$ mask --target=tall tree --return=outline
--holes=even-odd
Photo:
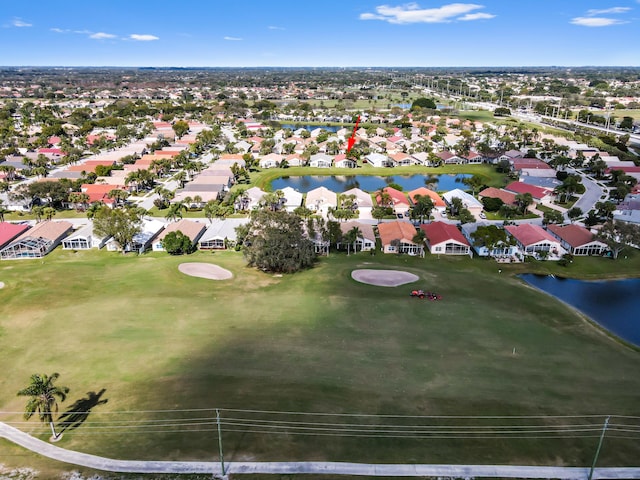
[[[429,196],[425,195],[415,195],[415,204],[411,210],[410,215],[412,219],[419,219],[420,223],[424,223],[424,218],[429,219],[432,212],[435,207],[433,200]]]
[[[614,259],[618,258],[620,252],[629,245],[636,245],[640,244],[640,226],[631,223],[609,220],[603,225],[598,234],[597,237],[608,245],[611,250]]]
[[[265,271],[287,273],[293,273],[301,269],[312,266],[316,258],[313,243],[306,237],[302,225],[302,219],[294,214],[283,211],[259,210],[253,212],[244,238],[243,253],[249,264]]]
[[[138,213],[134,209],[120,208],[112,208],[103,205],[94,213],[93,220],[94,230],[97,234],[105,236],[112,237],[125,254],[127,247],[131,245],[134,236],[141,231],[141,219]]]
[[[189,125],[185,120],[180,120],[175,122],[172,126],[173,129],[175,134],[178,139],[185,135],[189,130]]]
[[[59,377],[59,373],[53,373],[51,376],[34,374],[30,378],[30,384],[25,388],[17,392],[17,396],[26,396],[30,397],[25,408],[24,418],[28,420],[37,412],[42,423],[48,423],[51,429],[53,439],[57,439],[59,436],[56,432],[53,419],[53,412],[58,412],[58,403],[57,399],[64,401],[69,391],[69,387],[59,387],[54,384]]]

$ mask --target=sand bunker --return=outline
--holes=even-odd
[[[361,270],[354,270],[351,275],[353,279],[359,282],[379,286],[390,287],[394,287],[417,281],[419,278],[417,275],[403,271],[393,270],[359,269]]]
[[[224,280],[232,278],[233,276],[232,272],[213,264],[192,262],[194,263],[183,263],[178,266],[179,271],[187,275],[209,279],[214,280]]]

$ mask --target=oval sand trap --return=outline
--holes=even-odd
[[[360,270],[354,270],[351,275],[353,279],[359,282],[377,286],[394,287],[417,281],[420,278],[416,275],[408,272],[394,270],[358,269]]]
[[[214,280],[224,280],[232,278],[233,276],[232,272],[213,264],[192,262],[193,263],[183,263],[178,266],[179,271],[187,275],[209,279]]]

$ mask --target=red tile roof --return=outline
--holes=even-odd
[[[485,197],[494,198],[498,198],[502,200],[506,204],[515,204],[515,200],[516,194],[514,193],[492,187],[489,187],[478,193],[479,198]]]
[[[388,193],[392,200],[394,205],[404,205],[409,206],[409,203],[404,193],[392,187],[385,187],[381,191]],[[377,193],[376,198],[377,203],[380,204],[381,197]]]
[[[548,194],[548,190],[534,185],[524,184],[526,183],[515,181],[505,187],[505,190],[513,192],[517,194],[522,193],[531,193],[532,197],[536,199],[541,199]]]
[[[410,222],[396,221],[388,222],[378,224],[378,229],[382,245],[390,245],[395,240],[401,240],[407,243],[414,243],[412,240],[417,233],[415,228]]]
[[[563,225],[550,224],[547,228],[559,238],[563,240],[573,247],[578,247],[591,242],[595,239],[594,234],[584,227],[575,224]]]
[[[469,242],[465,238],[455,225],[437,221],[427,224],[420,225],[420,227],[425,233],[429,245],[436,245],[447,241],[454,240],[465,245],[470,246]]]
[[[24,232],[30,227],[26,224],[18,224],[7,222],[0,222],[0,248],[2,248],[8,244],[15,238]]]
[[[537,169],[550,170],[553,168],[543,161],[538,159],[530,158],[516,158],[512,160],[513,166],[515,170],[528,169]]]
[[[522,245],[527,246],[535,244],[545,240],[556,243],[556,244],[560,242],[541,227],[536,225],[525,223],[525,224],[505,226],[505,230],[520,242]]]
[[[407,193],[410,199],[412,203],[415,204],[417,195],[430,197],[436,207],[446,207],[444,200],[435,192],[431,190],[424,187],[420,187]]]

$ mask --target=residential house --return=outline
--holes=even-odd
[[[467,255],[472,256],[471,245],[458,229],[455,225],[437,221],[428,224],[424,224],[419,227],[425,232],[425,241],[430,254],[459,255]]]
[[[449,151],[446,150],[436,153],[436,156],[441,159],[444,164],[461,164],[466,162],[466,159],[456,155]]]
[[[430,159],[430,154],[427,152],[417,152],[412,155],[418,165],[428,166],[432,166],[432,163]]]
[[[371,216],[371,212],[373,205],[373,201],[370,194],[358,188],[352,188],[342,193],[341,196],[351,195],[355,196],[355,201],[358,210],[360,214],[360,218],[364,218],[368,219],[372,218]]]
[[[177,222],[170,223],[154,240],[152,246],[153,251],[165,251],[163,241],[167,234],[179,231],[191,239],[192,245],[194,247],[207,228],[206,224],[186,219],[182,219]]]
[[[491,257],[500,262],[506,262],[510,263],[519,261],[519,249],[513,240],[511,242],[502,243],[490,249],[484,244],[473,239],[472,235],[479,227],[492,225],[489,222],[482,222],[469,223],[461,225],[461,231],[464,236],[472,246],[478,256],[483,257]],[[507,235],[508,240],[513,238]]]
[[[154,239],[164,228],[165,224],[161,221],[149,218],[144,218],[141,223],[140,228],[140,232],[133,236],[131,244],[125,246],[121,246],[112,238],[106,242],[107,251],[120,251],[124,249],[125,252],[132,252],[143,253],[150,248]]]
[[[515,205],[516,200],[515,199],[517,194],[493,187],[489,187],[478,193],[478,198],[481,200],[486,197],[489,198],[499,198],[504,204],[511,205]]]
[[[423,245],[417,243],[413,240],[417,233],[416,229],[411,223],[403,221],[393,221],[378,224],[378,230],[382,246],[383,253],[405,253],[411,255],[423,254],[424,249]]]
[[[393,154],[388,155],[394,163],[394,166],[409,166],[417,164],[418,162],[413,156],[405,153],[397,153]]]
[[[303,198],[303,194],[299,192],[291,187],[286,187],[280,190],[284,193],[282,204],[285,210],[289,212],[293,212],[296,208],[302,205]]]
[[[470,151],[468,154],[463,156],[465,160],[464,164],[465,163],[472,164],[480,164],[484,162],[484,157],[480,154],[478,152]]]
[[[296,167],[303,166],[305,165],[305,161],[300,154],[296,153],[285,156],[285,160],[286,162],[289,167]]]
[[[95,233],[93,228],[93,224],[91,221],[90,223],[81,227],[75,232],[71,234],[62,241],[62,248],[68,250],[87,250],[93,248],[102,248],[106,243],[109,238],[108,236],[102,236]]]
[[[115,206],[116,200],[113,198],[109,198],[109,193],[114,190],[122,190],[128,192],[131,190],[123,184],[116,185],[110,184],[100,184],[97,183],[93,184],[85,184],[81,185],[81,192],[86,194],[89,197],[87,203],[89,204],[97,202],[101,202],[111,207]]]
[[[310,156],[309,163],[309,167],[320,168],[330,168],[333,163],[333,157],[322,153],[318,153]]]
[[[432,201],[436,210],[442,213],[446,208],[446,204],[442,198],[436,192],[425,187],[420,187],[407,193],[412,205],[414,205],[417,203],[417,196],[425,196],[430,197]]]
[[[347,158],[345,154],[340,154],[335,156],[334,162],[334,166],[338,168],[356,168],[357,164],[356,160],[351,159]]]
[[[447,206],[452,207],[453,198],[459,198],[462,202],[463,206],[473,215],[478,218],[483,209],[483,204],[471,195],[459,189],[454,189],[443,194],[443,198],[447,205]]]
[[[514,238],[521,251],[526,255],[537,257],[543,252],[547,255],[549,259],[559,259],[565,252],[559,240],[540,226],[527,223],[516,225],[511,225],[505,226],[505,230]]]
[[[250,211],[259,207],[260,203],[266,192],[262,190],[257,187],[251,187],[245,191],[237,197],[234,206],[236,210],[246,211]]]
[[[236,245],[237,237],[236,228],[249,222],[250,218],[229,218],[224,220],[218,219],[213,220],[199,240],[199,248],[203,250],[222,249],[230,248]]]
[[[356,240],[356,251],[369,251],[375,249],[376,241],[375,233],[371,224],[350,220],[352,221],[340,222],[340,227],[343,237],[350,231],[357,227],[360,232]],[[341,249],[343,241],[340,241],[337,246]]]
[[[3,260],[8,259],[42,258],[59,245],[63,238],[72,230],[73,226],[70,222],[64,221],[45,221],[37,224],[32,228],[25,231],[0,251],[0,256]]]
[[[285,156],[274,153],[269,153],[271,154],[266,155],[259,160],[259,165],[261,169],[275,168],[279,167]]]
[[[311,211],[319,213],[326,217],[328,213],[329,208],[337,208],[337,194],[325,187],[321,186],[308,192],[306,196],[305,205]]]
[[[521,182],[515,181],[504,187],[504,190],[511,192],[515,194],[521,194],[530,193],[533,199],[539,202],[549,202],[551,199],[550,190],[542,187]]]
[[[393,161],[386,155],[379,153],[371,153],[364,157],[367,162],[374,167],[379,167],[377,168],[386,167],[393,167]]]
[[[576,224],[562,225],[551,224],[547,226],[547,231],[551,233],[554,237],[560,240],[562,247],[572,254],[577,256],[600,255],[609,250],[608,244],[596,239],[593,233],[584,227]]]
[[[498,161],[507,161],[511,162],[515,159],[520,158],[524,158],[524,154],[521,151],[517,150],[509,150],[497,158]]]
[[[24,223],[20,223],[0,222],[0,250],[6,246],[13,240],[17,237],[22,234],[29,229],[29,225]]]
[[[404,193],[392,187],[386,187],[382,189],[382,192],[388,194],[391,200],[391,205],[394,214],[401,214],[403,215],[410,210],[410,205],[408,200]],[[376,192],[376,201],[378,205],[385,206],[382,203],[383,199],[381,194]]]

